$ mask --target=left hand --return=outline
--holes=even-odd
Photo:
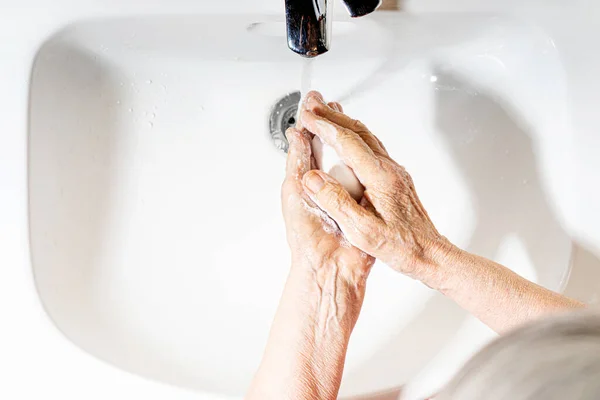
[[[250,400],[308,399],[337,400],[342,377],[347,349],[351,334],[360,313],[365,293],[366,281],[375,259],[348,243],[335,222],[311,200],[302,184],[303,177],[315,166],[312,154],[310,132],[290,128],[287,133],[290,144],[288,155],[286,176],[282,189],[282,202],[288,242],[292,252],[292,265],[273,324],[263,359],[246,398]]]
[[[366,279],[375,260],[364,252],[350,244],[346,239],[336,223],[312,201],[306,193],[302,183],[302,179],[306,173],[314,168],[314,159],[312,155],[310,133],[304,130],[292,128],[287,131],[287,136],[290,143],[287,162],[287,173],[282,189],[282,199],[283,213],[286,225],[287,238],[292,254],[293,265],[308,265],[317,273],[317,277],[327,275],[332,267],[347,281],[357,283]],[[341,107],[336,102],[329,105],[341,111]]]

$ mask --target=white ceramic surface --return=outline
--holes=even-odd
[[[181,1],[115,4],[65,1],[60,10],[13,5],[1,19],[0,38],[14,38],[0,45],[0,77],[5,88],[0,98],[7,115],[0,123],[0,213],[1,263],[9,265],[0,277],[0,306],[8,319],[0,365],[15,377],[0,393],[20,393],[16,398],[44,393],[62,394],[64,398],[240,398],[258,362],[289,265],[279,208],[279,190],[284,160],[269,141],[267,129],[268,108],[282,95],[300,87],[301,61],[284,47],[280,2],[266,0],[261,5],[230,7]],[[332,51],[316,61],[314,86],[372,128],[412,174],[423,201],[440,230],[458,245],[505,263],[519,273],[552,289],[563,289],[573,259],[573,294],[592,301],[597,291],[585,283],[598,275],[595,200],[600,196],[585,183],[594,172],[593,129],[599,125],[586,99],[595,100],[594,83],[587,80],[583,39],[596,28],[586,22],[594,13],[577,0],[568,7],[531,2],[505,4],[503,9],[462,0],[453,6],[426,0],[403,15],[381,14],[367,19],[337,24]],[[437,389],[470,353],[494,336],[477,321],[440,296],[378,264],[370,280],[368,297],[350,347],[342,395],[375,399],[374,393],[405,385],[405,398],[418,398]],[[573,29],[584,36],[576,42],[551,20],[564,13],[581,17]],[[29,172],[29,248],[26,241],[26,165]],[[37,294],[54,324],[80,349],[71,346],[44,317]],[[167,386],[141,380],[140,376],[175,385]],[[109,362],[109,368],[86,353]]]

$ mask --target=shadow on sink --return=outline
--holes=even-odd
[[[520,240],[533,264],[539,283],[543,285],[551,285],[553,281],[552,271],[544,266],[551,265],[570,238],[556,218],[542,184],[538,168],[534,141],[529,133],[527,120],[503,103],[502,99],[469,83],[463,78],[439,69],[433,72],[437,79],[436,91],[437,113],[436,117],[437,131],[462,175],[472,196],[476,217],[476,225],[467,249],[472,252],[491,259],[498,256],[503,241],[510,235]],[[544,227],[544,238],[540,237],[540,227]]]

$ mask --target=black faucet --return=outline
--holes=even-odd
[[[286,4],[286,11],[287,33],[288,45],[291,50],[305,57],[315,57],[328,51],[330,47],[331,15],[330,7],[334,0],[285,0]],[[342,0],[346,7],[349,13],[353,17],[360,17],[368,14],[376,10],[381,3],[381,0]]]

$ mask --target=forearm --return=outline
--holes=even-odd
[[[245,400],[335,400],[337,396],[342,376],[348,342],[361,308],[365,289],[365,279],[360,279],[356,282],[349,281],[336,265],[320,266],[316,268],[308,268],[296,265],[291,269],[275,318],[262,362]]]
[[[437,254],[432,258],[436,261],[436,268],[439,272],[430,285],[451,299],[491,328],[500,333],[505,332],[519,325],[544,315],[565,310],[585,307],[584,304],[551,291],[525,279],[504,266],[484,258],[459,249],[449,244],[442,249],[438,249]]]

